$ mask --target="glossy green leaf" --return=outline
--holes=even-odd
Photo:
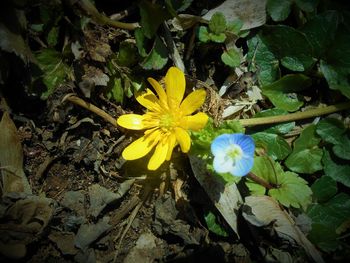
[[[242,51],[239,49],[235,48],[231,48],[231,49],[226,50],[222,53],[221,58],[224,63],[229,66],[233,68],[237,67],[240,65],[242,56]]]
[[[262,31],[261,37],[262,41],[266,44],[276,57],[280,59],[282,65],[287,68],[293,71],[297,71],[301,72],[310,69],[313,65],[315,61],[312,57],[312,47],[304,34],[296,29],[288,26],[282,25],[277,25],[273,26],[265,26]]]
[[[310,43],[313,47],[313,53],[315,57],[319,58],[323,56],[333,42],[335,37],[336,30],[338,26],[339,14],[335,11],[327,11],[316,16],[309,20],[301,29],[301,30],[307,37]]]
[[[280,78],[280,74],[279,61],[276,55],[270,51],[269,46],[262,41],[260,35],[258,35],[248,40],[248,50],[247,59],[250,63],[251,70],[256,70],[258,79],[261,85],[264,86],[272,83]]]
[[[312,184],[311,189],[312,189],[314,198],[316,199],[318,203],[322,203],[327,201],[336,195],[338,189],[337,188],[337,183],[331,177],[327,176],[322,176],[322,177],[318,179]]]
[[[323,152],[318,146],[320,139],[316,133],[316,125],[311,125],[304,129],[299,138],[295,141],[294,146],[293,152],[291,154],[287,159],[285,163],[288,168],[294,172],[311,174],[322,169],[323,167],[321,163]]]
[[[343,135],[339,140],[333,147],[333,150],[334,154],[340,158],[348,160],[350,160],[350,140],[348,136],[347,135]]]
[[[141,18],[141,22],[140,23],[145,36],[151,39],[152,38],[154,37],[159,27],[166,19],[170,18],[168,11],[157,4],[149,1],[144,0],[139,3],[139,5]]]
[[[276,21],[282,21],[286,19],[289,15],[291,11],[292,1],[290,0],[268,0],[266,6],[267,11],[270,15],[273,20]]]
[[[329,87],[330,88],[334,90],[339,90],[342,94],[348,98],[350,98],[350,88],[349,90],[350,82],[350,78],[349,80],[350,73],[350,69],[335,65],[329,64],[323,60],[321,60],[320,67],[321,70],[328,83]]]
[[[322,159],[322,163],[324,164],[324,171],[326,175],[330,177],[334,180],[343,184],[348,187],[350,187],[350,165],[348,164],[340,164],[336,162],[335,157],[331,156],[329,152],[325,150],[324,155]]]
[[[315,203],[310,206],[307,211],[307,215],[311,218],[313,222],[312,229],[308,236],[312,242],[316,244],[325,251],[334,251],[338,247],[339,243],[337,232],[337,229],[346,221],[350,218],[350,196],[344,193],[340,193],[327,202],[323,204],[319,204]]]
[[[157,70],[157,69],[161,69],[164,67],[168,60],[168,53],[167,49],[164,44],[159,37],[156,37],[155,40],[153,47],[151,51],[141,64],[141,67],[148,70],[152,69]]]
[[[318,123],[316,127],[316,131],[319,136],[325,141],[333,144],[337,144],[342,136],[345,132],[346,130],[344,125],[343,122],[337,119],[333,118],[325,118]]]
[[[271,133],[263,132],[259,132],[252,135],[257,145],[263,146],[267,150],[267,154],[272,158],[276,160],[282,160],[286,158],[291,152],[292,150],[288,143],[281,137],[279,135]]]
[[[269,98],[270,100],[277,108],[289,111],[295,111],[299,109],[303,104],[303,103],[294,92],[296,92],[308,88],[312,83],[310,78],[302,74],[290,74],[284,76],[280,79],[270,84],[263,86],[262,90],[263,94]]]

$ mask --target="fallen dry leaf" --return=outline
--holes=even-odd
[[[1,181],[2,187],[1,191],[3,196],[11,192],[23,192],[31,195],[31,188],[25,174],[23,170],[23,153],[21,143],[17,131],[16,127],[9,115],[8,112],[5,112],[0,123],[0,153]]]

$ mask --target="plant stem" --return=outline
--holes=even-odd
[[[137,23],[125,23],[113,20],[106,16],[98,12],[98,11],[94,5],[88,0],[81,0],[78,2],[83,10],[93,18],[96,22],[118,28],[129,30],[134,30],[141,26]]]
[[[106,121],[117,127],[117,123],[115,118],[114,118],[110,115],[101,109],[88,102],[85,101],[74,95],[70,95],[66,97],[62,101],[67,100],[88,110],[89,110],[94,113],[101,117]]]
[[[243,126],[251,126],[271,124],[285,122],[298,120],[310,118],[328,114],[348,109],[350,109],[350,102],[344,102],[346,103],[342,103],[334,105],[318,108],[304,111],[305,112],[297,112],[284,115],[265,117],[245,119],[238,120],[242,125]]]
[[[257,183],[263,186],[267,189],[269,190],[275,188],[268,183],[268,182],[261,178],[255,175],[255,174],[251,172],[250,171],[247,175],[248,178]]]

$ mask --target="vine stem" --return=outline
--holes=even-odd
[[[271,124],[279,123],[284,122],[293,121],[310,118],[324,115],[348,109],[350,109],[350,102],[344,102],[346,103],[342,103],[334,105],[308,110],[302,112],[298,112],[292,113],[286,115],[282,115],[266,117],[262,117],[246,119],[240,119],[239,121],[242,125],[243,126],[253,126]]]

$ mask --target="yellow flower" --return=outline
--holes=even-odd
[[[165,79],[165,91],[157,81],[152,78],[148,78],[148,80],[156,92],[158,97],[149,89],[144,93],[136,97],[137,101],[148,110],[144,115],[132,114],[126,114],[119,117],[117,121],[118,125],[128,129],[137,130],[145,130],[144,136],[138,139],[125,148],[122,154],[123,158],[127,160],[133,160],[146,156],[155,146],[155,150],[147,165],[149,170],[156,170],[166,160],[170,160],[173,150],[178,142],[183,153],[187,153],[191,145],[191,139],[188,130],[196,131],[204,127],[208,120],[208,116],[204,113],[200,112],[194,115],[190,115],[197,110],[205,101],[206,93],[203,89],[196,90],[191,93],[184,99],[185,87],[185,78],[183,72],[175,67],[171,67],[167,72]]]

